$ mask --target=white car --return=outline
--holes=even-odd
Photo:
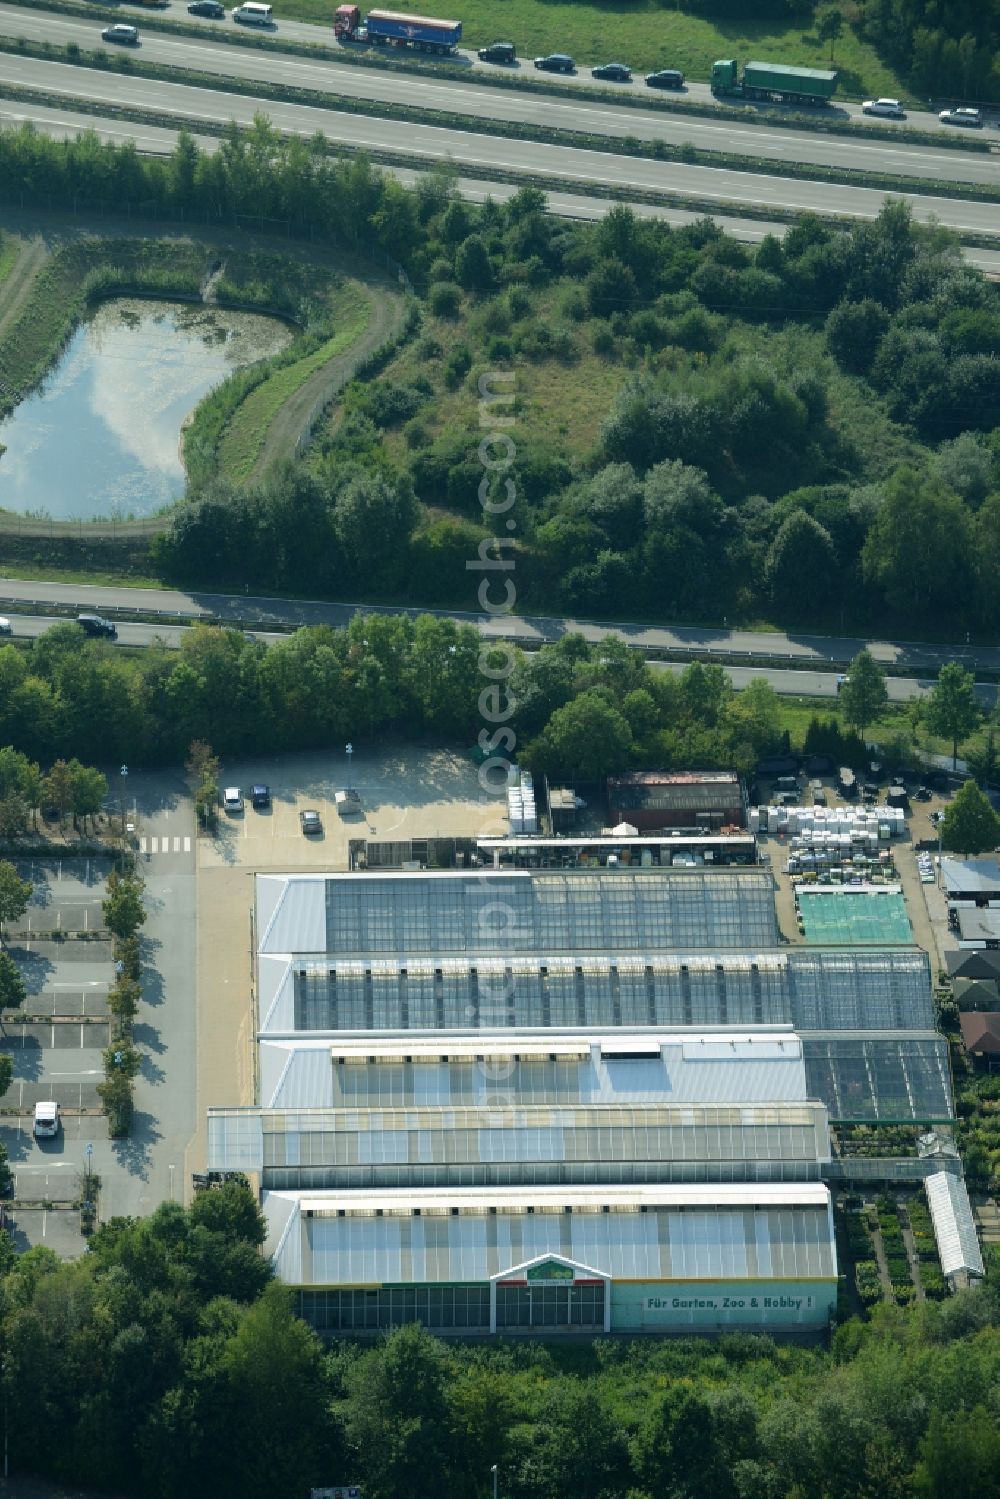
[[[0,616],[0,635],[8,635],[12,634],[12,627],[10,619],[5,616]]]
[[[941,111],[938,117],[941,122],[945,123],[974,128],[980,128],[983,122],[979,109],[958,107],[953,109]]]
[[[53,1138],[58,1134],[60,1126],[60,1118],[58,1104],[54,1101],[42,1101],[35,1104],[33,1133],[38,1138]]]
[[[862,105],[862,112],[866,114],[899,119],[905,118],[905,112],[899,100],[888,98],[881,98],[865,101]]]
[[[243,811],[243,800],[242,793],[239,787],[234,786],[226,788],[223,794],[223,802],[224,810],[228,813],[236,814]]]

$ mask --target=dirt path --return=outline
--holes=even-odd
[[[390,290],[386,282],[367,281],[360,289],[370,302],[370,315],[366,329],[359,339],[314,371],[282,407],[269,427],[259,455],[249,477],[251,481],[260,479],[274,460],[291,455],[307,427],[312,413],[319,403],[328,404],[350,380],[360,363],[394,337],[402,327],[405,317],[405,304],[401,295]]]
[[[41,235],[36,234],[22,242],[22,248],[9,274],[0,285],[0,339],[2,339],[20,314],[31,291],[35,277],[50,254],[50,249]]]

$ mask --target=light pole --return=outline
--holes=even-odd
[[[345,751],[347,759],[347,790],[351,790],[351,769],[353,750],[353,744],[348,742],[345,747]]]
[[[491,1468],[491,1472],[493,1481],[493,1499],[497,1499],[498,1491],[498,1465],[494,1464]]]
[[[85,1147],[85,1168],[84,1195],[85,1201],[90,1202],[90,1187],[92,1168],[92,1159],[93,1147],[92,1143],[88,1142]]]
[[[125,808],[126,786],[128,774],[128,768],[127,764],[122,764],[120,768],[121,786],[121,801],[122,829],[123,835],[125,831]]]

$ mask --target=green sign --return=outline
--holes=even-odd
[[[527,1267],[526,1278],[529,1284],[537,1282],[572,1282],[576,1276],[573,1267],[554,1260],[548,1260],[541,1263]]]

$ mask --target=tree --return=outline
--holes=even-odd
[[[390,1334],[383,1347],[366,1354],[350,1371],[351,1400],[347,1412],[348,1430],[354,1446],[365,1455],[367,1480],[364,1491],[375,1499],[394,1499],[405,1494],[410,1499],[435,1499],[450,1488],[445,1477],[451,1465],[451,1439],[443,1347],[418,1326],[412,1324]]]
[[[44,778],[42,788],[44,798],[47,804],[55,807],[59,814],[60,822],[64,821],[73,806],[74,794],[73,773],[68,763],[60,758],[53,765]]]
[[[551,769],[572,772],[584,780],[592,781],[622,768],[627,764],[633,741],[628,722],[619,710],[611,705],[602,690],[595,689],[584,693],[554,712],[538,744],[541,757]]]
[[[828,315],[825,329],[829,347],[841,368],[854,374],[867,374],[872,367],[880,340],[889,326],[889,315],[883,305],[870,298],[858,302],[840,302]]]
[[[783,521],[769,550],[765,565],[765,576],[774,601],[779,609],[790,611],[793,617],[806,618],[810,610],[821,611],[829,599],[838,576],[838,564],[835,547],[829,532],[817,521],[803,510],[795,510]]]
[[[946,811],[939,828],[942,846],[966,857],[994,849],[1000,842],[1000,821],[988,798],[972,780],[965,782]]]
[[[13,1080],[14,1069],[13,1058],[9,1052],[1,1052],[0,1057],[0,1097],[6,1094]],[[0,1160],[0,1176],[7,1172],[6,1160],[6,1150],[3,1148],[3,1154]]]
[[[816,32],[818,39],[822,42],[830,41],[830,62],[833,63],[835,43],[841,36],[844,26],[844,17],[839,8],[832,7],[819,15],[817,19]]]
[[[839,696],[841,714],[845,721],[863,737],[866,729],[889,699],[884,674],[868,651],[864,648],[851,663],[847,679],[842,686]]]
[[[456,256],[456,276],[459,283],[466,291],[485,291],[492,287],[494,279],[493,270],[486,244],[481,235],[473,234],[463,241]]]
[[[106,776],[96,768],[83,765],[74,758],[68,763],[71,777],[72,807],[74,823],[79,816],[86,824],[86,818],[95,818],[108,794],[108,782]]]
[[[982,714],[975,692],[975,680],[973,674],[954,661],[941,666],[937,681],[931,691],[925,705],[925,721],[930,731],[951,741],[953,754],[953,770],[957,769],[957,759],[959,743],[970,736],[979,724]]]
[[[886,484],[884,501],[869,532],[861,556],[865,579],[881,587],[889,604],[915,622],[929,625],[940,609],[953,618],[956,600],[962,599],[975,570],[971,513],[958,497],[946,489],[937,478],[920,475],[904,466]]]
[[[7,952],[0,951],[0,1011],[18,1008],[23,1004],[27,994],[25,982],[16,964]]]
[[[108,879],[108,894],[101,904],[106,927],[115,937],[126,938],[134,935],[146,919],[142,898],[142,885],[138,880],[113,874]]]
[[[0,929],[7,922],[17,921],[25,912],[33,894],[33,886],[20,878],[14,865],[8,861],[0,861]]]
[[[1000,752],[996,743],[995,729],[992,722],[987,728],[985,741],[981,748],[969,750],[966,756],[967,767],[979,785],[984,786],[996,781],[1000,772]]]

